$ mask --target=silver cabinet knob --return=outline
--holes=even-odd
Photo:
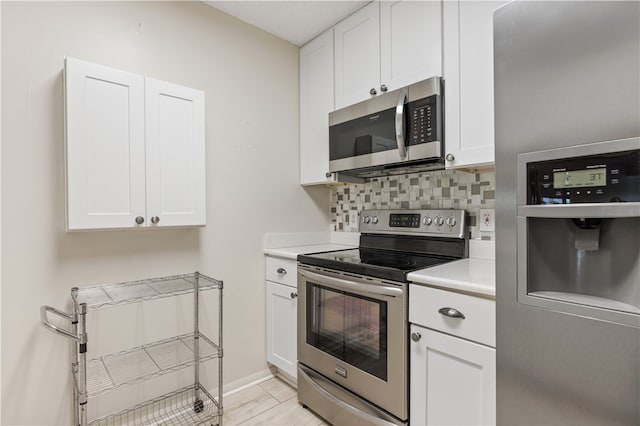
[[[456,309],[449,307],[444,307],[438,310],[438,312],[443,315],[448,317],[464,319],[466,318],[465,315]]]
[[[144,223],[144,218],[141,216],[139,216],[135,218],[135,223],[139,225]]]
[[[375,88],[371,88],[369,93],[371,93],[369,94],[373,96],[377,95],[377,90]]]
[[[326,172],[325,175],[326,178],[331,178],[332,174],[331,172]]]
[[[298,297],[298,296],[297,292],[291,292],[290,295],[291,299],[294,299]]]
[[[161,219],[157,216],[153,216],[151,219],[151,222],[154,224],[158,224],[160,220]]]
[[[421,334],[419,332],[415,332],[411,334],[411,337],[412,341],[416,342],[420,341],[421,337]]]
[[[450,154],[447,154],[445,158],[447,160],[445,161],[453,162],[455,160],[455,156],[453,154],[449,153]]]
[[[278,268],[277,271],[278,274],[286,275],[287,273],[286,269],[282,268]]]
[[[387,86],[383,84],[382,86],[381,84],[380,90],[383,92],[387,92],[388,88]]]

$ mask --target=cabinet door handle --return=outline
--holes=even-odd
[[[444,307],[438,310],[438,312],[443,315],[448,317],[466,319],[465,315],[456,309],[449,307]]]
[[[157,216],[153,216],[151,219],[151,222],[154,224],[158,224],[160,220],[161,219]]]
[[[449,153],[450,154],[447,154],[445,158],[447,160],[445,161],[453,162],[455,160],[455,156],[453,154]]]
[[[421,337],[421,334],[419,332],[415,332],[411,334],[411,337],[412,341],[416,342],[420,341]]]
[[[135,218],[135,223],[139,225],[144,223],[144,218],[141,216],[139,216]]]
[[[369,93],[371,93],[369,94],[373,96],[377,95],[377,92],[375,88],[371,88]]]
[[[277,271],[278,274],[281,274],[286,275],[287,273],[287,271],[283,268],[278,268]]]
[[[291,299],[294,299],[298,297],[298,296],[297,292],[291,292],[290,295]]]
[[[384,83],[382,86],[381,84],[380,90],[383,92],[387,92],[388,88]]]

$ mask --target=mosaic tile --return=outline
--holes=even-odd
[[[330,229],[342,231],[357,231],[357,227],[349,226],[349,215],[364,209],[382,209],[405,208],[417,209],[450,208],[465,208],[469,214],[469,222],[468,231],[471,238],[493,240],[496,235],[492,232],[479,232],[478,219],[480,208],[495,208],[495,175],[494,171],[470,172],[447,170],[374,178],[363,184],[350,184],[332,188],[330,195],[331,209],[331,222]]]

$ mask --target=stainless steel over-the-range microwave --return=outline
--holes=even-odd
[[[444,169],[443,114],[443,80],[439,77],[435,77],[392,91],[348,107],[329,113],[329,171],[366,178],[385,175],[404,173],[410,171]]]

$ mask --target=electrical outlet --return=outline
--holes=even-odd
[[[489,232],[495,232],[495,209],[480,209],[480,219],[479,217],[480,222],[479,227],[480,231]]]
[[[353,210],[349,212],[349,226],[352,228],[357,228],[358,226],[358,212]]]

